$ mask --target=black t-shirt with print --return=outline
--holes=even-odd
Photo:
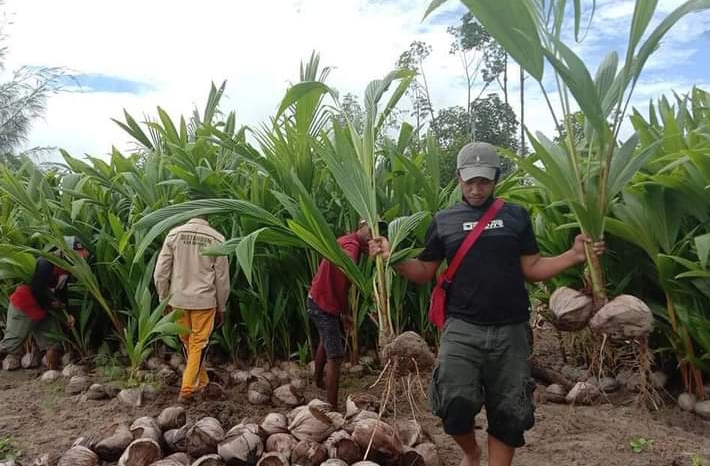
[[[497,325],[523,322],[529,318],[530,303],[520,262],[520,256],[537,254],[539,251],[528,212],[522,207],[507,202],[490,223],[464,258],[447,292],[447,317],[456,317],[472,323],[486,325]],[[474,207],[464,201],[451,208],[438,212],[434,217],[427,232],[425,248],[419,256],[421,261],[441,261],[446,259],[449,264],[465,238],[493,202],[492,197],[482,207]]]

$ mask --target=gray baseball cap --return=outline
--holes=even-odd
[[[490,180],[494,180],[496,176],[496,171],[500,166],[500,159],[494,146],[488,143],[482,142],[469,143],[462,147],[457,156],[457,169],[463,181],[467,181],[473,178],[482,177]]]

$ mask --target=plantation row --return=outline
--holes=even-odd
[[[10,158],[0,166],[0,296],[4,301],[17,283],[29,280],[39,255],[70,271],[77,281],[72,285],[70,310],[77,315],[77,325],[54,336],[80,356],[119,350],[136,370],[160,341],[176,348],[175,327],[155,299],[151,279],[160,241],[169,228],[202,214],[229,240],[205,253],[230,256],[232,288],[225,325],[213,334],[213,344],[232,358],[309,359],[312,345],[306,310],[307,288],[322,256],[339,265],[353,282],[351,306],[355,324],[349,344],[354,359],[362,348],[379,347],[408,328],[435,342],[435,331],[426,318],[431,286],[415,286],[392,272],[391,263],[417,254],[432,214],[461,200],[455,174],[441,169],[445,164],[435,126],[426,135],[406,122],[390,130],[391,115],[416,74],[404,67],[370,83],[365,90],[362,120],[354,126],[339,102],[337,93],[324,82],[327,74],[314,54],[301,68],[300,81],[288,89],[274,118],[257,128],[238,127],[235,113],[219,109],[225,86],[212,87],[204,109],[175,121],[158,107],[157,118],[140,123],[127,113],[119,124],[136,142],[130,154],[113,149],[108,160],[94,157],[79,159],[63,151],[64,164],[37,166],[30,161]],[[648,21],[631,30],[625,63],[612,51],[599,66],[594,79],[581,60],[558,39],[562,22],[519,16],[487,18],[483,25],[529,75],[541,82],[546,58],[557,75],[563,113],[557,138],[528,134],[532,153],[520,155],[502,149],[514,169],[497,184],[496,195],[529,209],[542,255],[558,255],[567,249],[580,229],[597,241],[604,236],[608,251],[600,263],[592,257],[586,270],[571,270],[542,285],[530,286],[538,318],[550,318],[545,306],[552,291],[564,285],[590,293],[596,309],[619,293],[635,295],[651,306],[657,320],[651,347],[663,350],[659,361],[680,367],[686,391],[702,392],[702,372],[710,370],[710,286],[710,195],[710,93],[696,88],[687,96],[660,99],[645,116],[635,110],[629,116],[635,132],[623,142],[619,134],[624,113],[644,64],[672,23],[703,6],[690,2],[669,16],[641,43]],[[388,261],[365,259],[355,266],[338,247],[335,237],[354,228],[361,217],[376,228],[378,220],[385,220],[394,253]],[[63,235],[75,235],[92,252],[88,263],[63,243]],[[495,21],[526,33],[524,37],[506,36]],[[63,250],[65,260],[47,252],[52,246]],[[590,331],[584,330],[572,338],[584,342]],[[573,113],[570,99],[575,98],[581,112]]]

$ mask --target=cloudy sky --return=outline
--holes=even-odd
[[[195,104],[202,108],[212,81],[228,80],[225,110],[236,110],[239,124],[255,125],[274,113],[289,83],[297,79],[299,62],[316,49],[321,55],[321,64],[334,68],[327,82],[342,93],[362,94],[367,82],[392,70],[400,53],[414,40],[426,41],[434,50],[424,65],[436,108],[465,103],[466,95],[460,59],[448,53],[451,39],[446,26],[456,25],[465,9],[454,0],[422,23],[421,19],[429,0],[271,0],[247,1],[209,0],[137,0],[107,1],[85,0],[7,0],[3,8],[11,23],[6,27],[8,52],[6,71],[23,65],[64,67],[74,74],[82,89],[52,96],[44,119],[35,123],[28,146],[59,146],[76,156],[87,154],[99,156],[110,151],[112,144],[121,149],[129,148],[129,138],[109,119],[121,117],[124,108],[137,118],[154,113],[158,104],[175,117],[189,113]],[[695,84],[710,89],[710,12],[687,16],[667,38],[647,67],[633,101],[639,106],[669,91],[686,92]],[[596,17],[584,41],[574,47],[593,71],[608,51],[617,48],[622,55],[634,2],[627,0],[597,0]],[[526,121],[531,129],[552,132],[552,122],[536,82],[527,80]],[[679,4],[681,0],[660,0],[654,24]],[[515,111],[519,112],[517,70],[512,66],[510,90]]]

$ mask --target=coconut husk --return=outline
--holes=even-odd
[[[356,415],[363,410],[375,412],[379,412],[380,408],[380,401],[378,397],[368,393],[360,392],[362,393],[353,393],[349,395],[346,400],[346,419],[349,419]]]
[[[19,369],[21,366],[21,358],[17,355],[13,354],[9,354],[5,356],[2,362],[2,369],[5,371],[11,371]]]
[[[123,452],[134,439],[128,425],[123,423],[119,423],[112,426],[109,433],[101,440],[93,448],[100,458],[106,461],[114,461],[118,460]]]
[[[635,296],[627,295],[619,295],[600,309],[589,322],[589,326],[594,332],[606,334],[613,338],[620,339],[631,339],[649,335],[653,328],[653,316],[649,307],[641,300]]]
[[[565,331],[575,331],[580,330],[586,326],[592,316],[594,309],[593,302],[591,297],[569,287],[560,287],[554,291],[549,300],[549,307],[554,317],[552,323],[557,329]]]
[[[288,372],[292,379],[295,378],[301,379],[305,379],[308,375],[308,371],[301,367],[297,362],[293,361],[289,361],[284,369]]]
[[[396,421],[394,426],[398,438],[404,446],[412,447],[422,442],[422,438],[423,434],[421,426],[417,421],[413,420],[400,419]]]
[[[192,466],[224,466],[225,464],[224,459],[217,454],[208,454],[210,455],[205,455],[196,460],[192,464]]]
[[[350,464],[345,461],[341,459],[335,458],[329,458],[329,459],[322,463],[321,462],[321,466],[347,466]]]
[[[438,452],[437,447],[432,443],[428,442],[424,442],[416,446],[415,449],[422,457],[426,466],[441,466],[442,464]]]
[[[342,460],[348,464],[350,464],[362,459],[363,453],[360,447],[351,437],[349,433],[344,430],[339,430],[330,435],[324,443],[330,458],[334,458]]]
[[[70,363],[65,366],[62,371],[62,375],[65,377],[70,378],[75,376],[84,375],[86,371],[85,370],[84,366],[72,364]]]
[[[405,446],[404,452],[400,455],[399,460],[399,466],[427,466],[424,459],[422,455],[413,448]]]
[[[289,460],[282,454],[278,452],[270,452],[265,454],[261,457],[257,463],[257,466],[289,466]]]
[[[154,370],[152,371],[158,370],[165,365],[164,361],[160,358],[156,356],[153,356],[146,360],[144,364],[145,368],[149,370]]]
[[[383,360],[390,360],[396,376],[402,376],[411,373],[420,373],[433,367],[435,360],[433,353],[424,339],[418,334],[412,331],[408,331],[401,334],[383,348]]]
[[[82,446],[74,446],[64,453],[58,461],[57,466],[97,466],[99,461],[98,457],[94,452],[87,448]]]
[[[218,420],[212,417],[206,417],[199,420],[189,428],[186,435],[187,443],[187,453],[194,457],[198,457],[217,452],[217,446],[225,438],[224,431]]]
[[[268,413],[259,427],[264,436],[267,437],[273,434],[280,433],[284,433],[288,432],[288,420],[284,414],[278,413]]]
[[[142,390],[139,388],[132,388],[120,390],[116,396],[121,402],[129,406],[134,407],[140,407],[142,403],[143,397]]]
[[[180,453],[175,453],[163,459],[151,464],[150,466],[190,466],[192,462],[191,458],[185,453],[179,452]]]
[[[130,425],[130,430],[133,435],[134,439],[143,438],[149,438],[160,444],[162,441],[162,432],[156,420],[151,417],[145,416],[137,419]]]
[[[258,459],[263,453],[263,444],[260,436],[250,432],[245,432],[240,435],[229,437],[219,444],[217,450],[220,456],[229,464],[255,464]]]
[[[249,382],[252,377],[248,371],[238,370],[231,373],[230,376],[231,383],[237,386],[245,385]]]
[[[299,407],[290,412],[288,416],[290,421],[289,430],[298,440],[308,440],[320,443],[326,439],[329,435],[343,426],[344,422],[344,418],[339,413],[325,411],[330,405],[314,398],[308,405]]]
[[[301,440],[295,447],[290,458],[292,463],[301,466],[318,466],[323,462],[328,459],[328,455],[324,446],[317,442],[306,440]]]
[[[277,378],[272,372],[268,371],[264,371],[264,372],[260,374],[257,378],[262,379],[268,382],[272,390],[278,387],[280,384],[279,380]]]
[[[162,458],[162,453],[160,445],[155,441],[149,438],[140,438],[135,440],[129,445],[121,456],[118,461],[118,466],[148,466]]]
[[[88,378],[84,376],[72,376],[65,389],[66,393],[70,395],[75,395],[83,392],[90,386],[90,382]]]
[[[252,423],[241,423],[234,426],[229,430],[225,436],[225,440],[229,438],[236,437],[241,435],[247,432],[258,435],[261,437],[265,436],[265,434],[261,429],[259,425]]]
[[[21,368],[27,369],[36,368],[40,366],[41,362],[40,352],[34,350],[24,354],[24,355],[21,359]]]
[[[85,395],[88,400],[101,400],[107,398],[108,396],[104,387],[104,385],[96,383],[91,385],[87,391]]]
[[[42,382],[52,382],[56,380],[61,377],[61,373],[59,371],[53,370],[46,370],[48,371],[44,372],[40,378]]]
[[[266,373],[266,370],[264,368],[260,367],[253,367],[249,372],[251,376],[256,377],[262,376],[265,371]]]
[[[276,388],[273,393],[272,397],[272,401],[276,404],[280,404],[288,406],[297,406],[303,402],[303,395],[297,390],[289,384],[287,384]]]
[[[376,412],[364,410],[361,410],[354,416],[350,419],[348,423],[344,425],[344,430],[351,434],[354,430],[356,424],[361,421],[367,419],[373,419],[377,420],[381,417]]]
[[[256,404],[265,404],[269,402],[271,398],[272,392],[272,388],[270,382],[260,376],[259,378],[249,384],[248,389],[248,399],[251,403]]]
[[[372,438],[371,450],[384,455],[387,459],[396,458],[403,452],[403,446],[397,437],[395,429],[388,424],[380,420],[372,419],[365,419],[356,423],[352,435],[353,440],[366,452]]]
[[[302,378],[292,378],[290,382],[290,385],[297,390],[303,391],[306,388],[307,384],[306,380]]]
[[[171,406],[164,409],[159,415],[156,420],[159,427],[163,432],[173,429],[178,429],[186,424],[187,420],[185,408],[182,406]]]
[[[265,452],[277,452],[283,454],[288,459],[290,459],[293,450],[298,442],[296,438],[287,433],[277,433],[269,436],[265,443]]]
[[[360,461],[358,462],[351,465],[352,466],[380,466],[376,463],[371,461]]]
[[[165,432],[163,436],[166,445],[169,451],[176,452],[187,452],[187,434],[188,426],[184,426],[178,429],[172,429]]]
[[[273,368],[272,367],[271,372],[281,385],[289,383],[291,376],[286,371],[279,368]]]

